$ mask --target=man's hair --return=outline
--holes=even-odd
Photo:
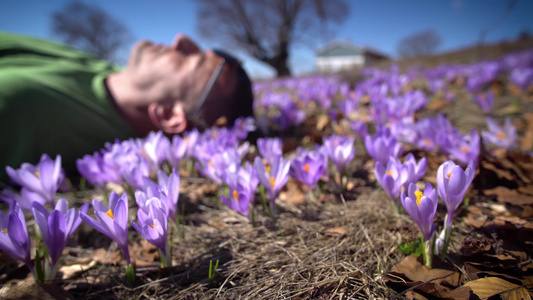
[[[252,83],[245,70],[239,64],[236,71],[237,76],[235,85],[232,91],[224,95],[215,95],[211,94],[203,106],[199,111],[198,115],[198,119],[205,121],[206,124],[198,124],[204,122],[196,122],[196,120],[189,120],[189,128],[195,127],[201,129],[202,125],[213,126],[215,121],[221,117],[225,117],[228,125],[232,125],[238,117],[243,117],[254,116],[253,109],[253,104],[254,98],[252,88]]]

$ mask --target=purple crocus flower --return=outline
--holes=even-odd
[[[15,204],[8,216],[0,211],[0,249],[12,257],[24,262],[31,272],[33,272],[33,264],[31,258],[31,252],[30,241],[27,230],[24,215],[18,204]]]
[[[475,164],[477,164],[479,158],[480,150],[480,137],[477,130],[473,129],[470,135],[463,136],[458,134],[455,138],[455,140],[450,143],[446,151],[448,154],[449,158],[457,160],[464,165],[468,164],[470,161],[474,161]]]
[[[408,190],[409,183],[415,183],[421,179],[422,179],[426,172],[427,168],[427,161],[425,157],[423,158],[417,163],[415,158],[412,153],[408,153],[405,158],[404,165],[407,169],[409,174],[408,179],[403,185],[405,190]]]
[[[135,189],[142,189],[144,184],[144,177],[150,177],[151,171],[150,166],[150,162],[144,157],[139,157],[139,159],[126,162],[123,166],[121,170],[122,175],[125,181]]]
[[[447,161],[440,165],[437,174],[438,193],[446,205],[447,209],[447,215],[446,228],[451,226],[453,214],[463,200],[465,194],[473,180],[475,173],[474,161],[470,161],[465,171],[460,166],[451,161]]]
[[[260,157],[255,157],[255,166],[257,170],[257,175],[261,183],[265,188],[269,194],[271,207],[274,216],[276,216],[275,204],[275,200],[278,194],[288,180],[289,177],[290,161],[284,160],[282,156],[278,156],[277,158],[273,158],[273,161],[271,165],[265,165]]]
[[[199,131],[196,128],[192,130],[185,133],[183,138],[186,144],[187,148],[185,156],[186,158],[190,158],[194,157],[194,151],[200,135]]]
[[[323,146],[326,153],[331,161],[333,161],[336,166],[338,171],[341,172],[346,166],[346,165],[352,161],[355,155],[354,140],[355,138],[351,137],[332,135],[333,136],[323,138]]]
[[[177,172],[174,168],[169,176],[162,170],[158,171],[158,183],[156,183],[149,178],[145,177],[144,185],[142,190],[135,190],[135,198],[139,207],[144,207],[149,199],[154,198],[159,198],[164,205],[164,211],[168,218],[175,220],[177,215],[177,205],[179,197],[180,180]]]
[[[80,212],[81,219],[90,226],[115,241],[121,248],[124,252],[128,266],[130,263],[130,257],[128,247],[128,237],[127,233],[128,215],[128,198],[126,192],[120,196],[114,192],[111,192],[109,199],[109,208],[99,201],[94,199],[92,202],[93,209],[98,221],[90,217],[85,212]]]
[[[157,132],[150,132],[142,142],[142,147],[141,151],[142,155],[146,157],[150,161],[151,170],[154,171],[158,170],[160,166],[163,162],[167,160],[167,156],[169,152],[170,142],[166,136],[165,136],[161,130]]]
[[[290,175],[297,180],[311,188],[313,188],[324,173],[325,169],[327,168],[327,164],[324,164],[325,159],[324,158],[324,152],[317,150],[319,151],[299,151],[300,153],[292,159],[291,164],[290,171]]]
[[[487,116],[487,124],[489,131],[487,132],[482,132],[483,142],[486,144],[490,144],[495,145],[499,147],[507,149],[511,149],[515,147],[517,142],[517,136],[515,127],[511,123],[510,118],[506,118],[503,128],[499,125],[491,118]]]
[[[270,164],[280,156],[282,155],[282,140],[279,138],[259,138],[257,141],[257,147],[260,155],[266,159]]]
[[[515,84],[519,87],[524,91],[526,91],[531,84],[533,84],[533,67],[525,68],[518,67],[520,68],[516,68],[511,71],[509,77],[510,77],[510,81]]]
[[[257,170],[249,161],[245,162],[243,167],[238,171],[239,176],[248,188],[248,189],[250,196],[250,201],[253,203],[255,195],[256,190],[259,183],[259,179],[257,175]]]
[[[495,101],[494,94],[490,91],[489,91],[485,93],[477,93],[474,97],[474,101],[481,107],[482,111],[486,113],[490,112],[491,109],[494,104],[494,99]]]
[[[80,224],[82,220],[79,217],[80,212],[86,213],[88,209],[89,203],[84,204],[78,212],[74,208],[68,209],[68,203],[66,199],[59,199],[54,209],[49,213],[47,209],[38,203],[33,203],[33,214],[37,224],[39,227],[50,256],[50,269],[51,273],[45,275],[45,279],[53,279],[55,276],[56,265],[66,244],[67,240],[77,228]]]
[[[368,129],[366,124],[364,121],[360,120],[354,120],[356,121],[352,121],[350,125],[351,129],[361,138],[365,138],[368,133]]]
[[[187,152],[187,140],[178,135],[175,135],[172,139],[172,141],[167,149],[168,152],[166,156],[170,165],[174,167],[175,168],[179,168],[181,160],[183,159]]]
[[[233,128],[234,131],[236,136],[239,140],[245,140],[249,133],[254,131],[256,130],[255,119],[252,117],[240,117],[235,120]]]
[[[434,150],[438,147],[435,141],[439,125],[439,121],[432,117],[427,117],[429,118],[420,119],[412,125],[414,132],[409,132],[409,130],[404,130],[403,134],[408,135],[412,137],[412,140],[408,142],[415,144],[414,145],[418,148],[425,150]]]
[[[168,225],[167,216],[164,208],[164,204],[160,199],[152,198],[147,201],[145,206],[140,207],[138,211],[138,225],[134,222],[131,223],[135,230],[141,234],[148,242],[155,246],[160,250],[162,255],[161,260],[166,268],[171,265],[170,246],[167,240]]]
[[[80,174],[91,184],[98,187],[103,188],[105,187],[106,183],[111,182],[118,183],[118,184],[122,183],[122,176],[117,168],[113,165],[108,164],[106,160],[106,154],[102,154],[96,151],[93,155],[85,155],[82,159],[78,159],[76,162],[77,168]]]
[[[15,203],[19,204],[21,208],[26,210],[31,211],[33,203],[38,203],[42,205],[46,203],[44,199],[38,194],[30,191],[22,187],[20,194],[8,189],[5,189],[0,192],[0,200],[1,200],[7,203],[11,206]]]
[[[162,171],[158,171],[158,183],[161,188],[161,191],[164,197],[164,201],[168,208],[168,217],[174,220],[177,215],[177,205],[179,197],[180,185],[180,180],[179,175],[176,169],[173,169],[170,175],[168,176]]]
[[[247,217],[249,213],[250,197],[250,193],[248,189],[245,185],[239,183],[234,187],[230,187],[229,192],[229,196],[227,197],[223,195],[221,197],[222,201],[229,207]]]
[[[409,186],[407,196],[404,190],[402,191],[401,200],[403,206],[405,210],[418,226],[423,236],[425,241],[430,240],[435,230],[433,222],[436,213],[438,202],[437,192],[430,183],[426,183],[424,192],[419,190],[413,182]]]
[[[35,194],[35,197],[39,197],[43,199],[40,203],[46,202],[53,205],[56,193],[64,178],[61,167],[61,156],[57,155],[55,160],[52,160],[46,153],[41,156],[40,162],[35,166],[28,163],[23,163],[19,169],[14,169],[8,166],[6,167],[6,171],[13,181],[20,185],[30,193]]]
[[[401,164],[397,158],[390,156],[386,168],[382,163],[377,160],[375,167],[375,175],[377,180],[393,201],[395,212],[398,213],[399,203],[400,190],[401,188],[409,178],[409,171],[407,167]]]
[[[380,130],[372,137],[368,134],[365,138],[365,144],[368,154],[375,160],[381,162],[381,164],[386,165],[388,161],[390,156],[399,157],[403,152],[403,146],[397,142],[396,138],[392,135],[390,130],[388,127],[384,127]]]

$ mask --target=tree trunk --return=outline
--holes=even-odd
[[[273,65],[271,66],[275,68],[277,75],[276,73],[276,77],[280,78],[281,77],[289,77],[291,76],[291,72],[290,70],[287,66],[286,61],[284,62],[280,62],[279,64]]]
[[[288,53],[287,49],[287,45],[286,43],[282,43],[282,45],[278,48],[282,48],[281,49],[275,56],[267,58],[263,57],[259,59],[271,66],[275,69],[277,74],[275,75],[279,78],[280,77],[286,77],[291,76],[291,71],[288,66],[287,64],[289,56]]]

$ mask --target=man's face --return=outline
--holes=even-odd
[[[148,41],[140,41],[133,47],[127,66],[127,70],[134,84],[146,93],[145,97],[151,101],[170,103],[183,102],[187,111],[198,100],[215,69],[223,59],[211,51],[202,51],[194,42],[184,35],[178,35],[171,46],[154,44]],[[209,95],[223,95],[231,92],[236,81],[236,67],[226,63]]]

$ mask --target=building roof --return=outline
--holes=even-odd
[[[346,56],[357,56],[363,54],[363,49],[352,44],[348,42],[332,42],[322,48],[316,51],[316,57],[325,57]]]
[[[374,49],[356,46],[350,42],[344,41],[334,41],[329,43],[324,47],[316,51],[315,54],[317,58],[326,57],[350,56],[369,55],[378,58],[387,58],[387,56]]]

